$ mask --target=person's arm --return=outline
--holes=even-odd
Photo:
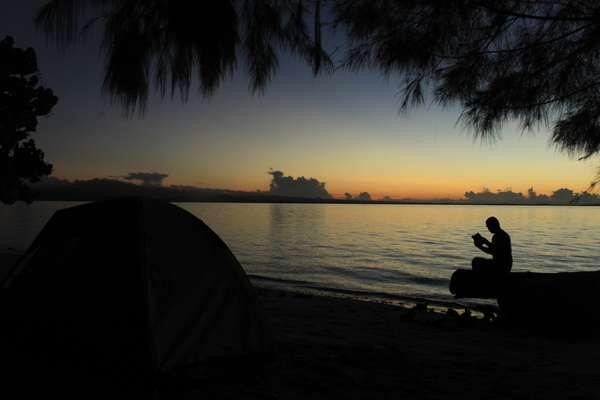
[[[481,239],[475,242],[475,246],[482,251],[488,254],[493,255],[494,253],[494,248],[493,243],[488,240],[485,238],[481,237]]]
[[[482,244],[484,244],[488,247],[492,247],[492,242],[489,241],[489,240],[482,236],[481,239]]]

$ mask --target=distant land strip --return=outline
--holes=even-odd
[[[490,192],[483,198],[473,196],[462,199],[432,199],[428,200],[412,199],[385,199],[371,200],[301,197],[276,195],[266,191],[247,192],[222,189],[210,189],[187,186],[176,186],[142,185],[110,179],[98,179],[70,181],[51,178],[33,185],[39,196],[35,200],[48,201],[91,201],[104,200],[117,197],[140,196],[155,198],[170,202],[212,202],[257,203],[340,204],[413,204],[462,205],[565,205],[596,206],[600,205],[600,196],[587,194],[583,196],[575,194],[559,199],[546,196],[535,198],[523,197],[514,201],[507,201],[501,196],[494,198],[495,194]]]

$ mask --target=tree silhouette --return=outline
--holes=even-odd
[[[361,192],[357,197],[356,195],[356,200],[363,201],[370,201],[372,200],[370,194],[367,192]]]
[[[525,130],[543,124],[553,128],[552,139],[559,148],[585,159],[600,151],[600,3],[592,0],[300,0],[208,0],[193,2],[166,0],[51,0],[43,7],[37,19],[38,24],[62,45],[76,41],[81,30],[95,23],[103,27],[106,64],[104,88],[128,109],[145,104],[152,75],[162,94],[179,92],[186,99],[193,75],[197,76],[202,93],[209,96],[236,67],[238,56],[243,55],[250,78],[250,90],[261,92],[277,70],[279,51],[288,50],[310,62],[315,73],[333,65],[322,45],[322,28],[325,24],[346,34],[335,35],[350,49],[344,65],[351,69],[376,68],[389,75],[398,74],[403,78],[404,109],[424,102],[428,96],[441,105],[459,104],[463,110],[461,118],[478,138],[496,138],[503,124],[510,119],[517,119]]]
[[[561,188],[555,191],[554,191],[550,197],[550,199],[556,202],[563,203],[567,203],[572,202],[575,198],[576,197],[574,193],[571,189],[565,188]]]
[[[11,37],[7,37],[0,42],[0,202],[10,204],[20,200],[29,202],[33,200],[34,194],[26,182],[36,182],[43,176],[49,175],[52,171],[52,165],[45,162],[43,152],[37,149],[33,139],[28,139],[30,134],[36,131],[38,117],[48,115],[59,99],[50,90],[39,85],[37,61],[35,51],[30,48],[24,50],[14,47],[14,41]]]
[[[388,74],[400,74],[404,79],[404,108],[423,103],[429,93],[435,102],[444,105],[459,103],[463,109],[462,118],[478,137],[495,138],[504,122],[510,119],[518,119],[525,130],[543,123],[553,127],[552,139],[559,148],[584,158],[598,153],[600,146],[600,3],[590,0],[548,0],[540,1],[504,0],[412,0],[398,1],[344,0],[336,2],[336,17],[338,25],[346,29],[352,42],[347,65],[353,69],[376,67]]]
[[[252,92],[261,92],[277,70],[280,50],[290,51],[311,63],[315,74],[332,67],[331,60],[322,48],[320,30],[321,1],[275,0],[218,0],[188,1],[162,0],[53,0],[47,2],[40,10],[36,19],[37,24],[62,47],[77,41],[81,32],[98,25],[103,33],[103,49],[106,61],[104,89],[130,112],[137,107],[142,112],[146,103],[150,84],[154,81],[162,95],[179,93],[186,100],[192,80],[197,77],[201,93],[207,96],[213,93],[224,79],[231,75],[238,64],[238,57],[243,56],[250,78],[249,87]],[[314,34],[309,33],[309,20],[316,26]]]

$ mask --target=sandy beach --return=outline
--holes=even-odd
[[[259,290],[260,302],[279,344],[278,358],[265,369],[264,381],[257,385],[256,391],[274,398],[337,398],[356,399],[371,398],[484,399],[535,399],[600,398],[600,344],[592,337],[576,340],[577,332],[570,338],[543,335],[463,316],[449,315],[388,305],[264,290]]]
[[[235,378],[203,380],[172,389],[182,392],[183,398],[204,398],[331,399],[401,398],[420,399],[595,399],[600,397],[600,342],[592,335],[581,335],[579,331],[565,337],[506,326],[501,322],[466,316],[463,311],[433,312],[433,308],[423,304],[416,307],[393,305],[283,291],[257,287],[257,300],[276,340],[276,351],[269,359],[251,367]],[[16,257],[0,256],[3,268]]]

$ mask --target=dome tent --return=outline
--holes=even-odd
[[[219,360],[251,357],[268,351],[271,343],[270,336],[255,306],[251,286],[241,266],[223,241],[203,222],[177,206],[159,201],[140,198],[127,198],[85,204],[56,212],[2,284],[10,313],[10,325],[28,345],[35,346],[57,358],[65,359],[128,382],[134,377],[154,375],[158,373],[172,374],[181,369],[208,368]]]

